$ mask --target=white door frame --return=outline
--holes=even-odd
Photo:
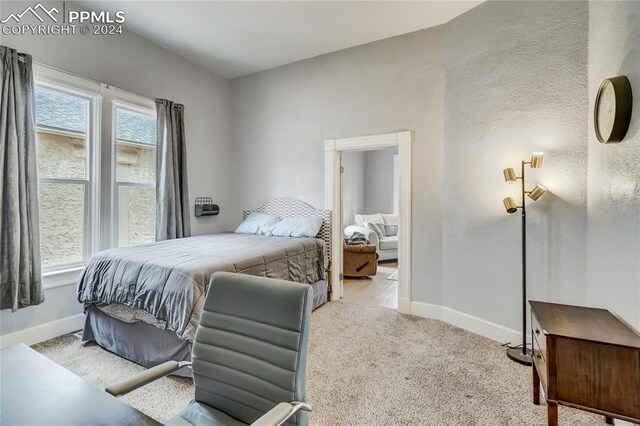
[[[341,161],[342,153],[346,151],[360,151],[393,147],[398,147],[399,188],[399,227],[398,234],[399,238],[398,257],[398,312],[410,314],[411,286],[411,218],[412,200],[411,177],[411,148],[413,137],[411,130],[391,133],[338,139],[329,139],[324,141],[325,151],[325,209],[332,211],[332,252],[330,280],[332,286],[331,301],[341,298],[343,294],[343,284],[341,279],[342,267],[342,247],[343,241],[342,202],[341,187],[342,183],[341,170]]]

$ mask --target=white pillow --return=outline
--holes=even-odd
[[[264,235],[268,235],[272,226],[277,223],[278,219],[276,216],[258,212],[253,212],[236,228],[235,233],[249,234]]]
[[[284,237],[306,237],[315,238],[319,232],[322,225],[322,218],[308,216],[310,217],[300,217],[286,218],[281,220],[271,227],[270,235]]]
[[[386,235],[383,231],[384,225],[370,222],[364,222],[363,225],[367,228],[373,231],[377,234],[378,238],[382,238],[386,236]]]
[[[387,236],[393,236],[397,235],[398,231],[398,226],[397,224],[395,225],[383,225],[384,227],[386,237]]]
[[[398,225],[398,215],[394,214],[382,214],[382,216],[384,220],[384,224],[387,225]]]

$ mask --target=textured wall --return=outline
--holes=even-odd
[[[443,305],[515,329],[520,329],[521,313],[521,245],[520,214],[507,215],[502,204],[502,197],[516,196],[519,186],[504,184],[502,168],[519,166],[520,160],[529,158],[532,151],[545,151],[544,168],[536,170],[527,169],[528,187],[541,183],[551,191],[528,210],[528,276],[529,298],[583,304],[585,300],[587,139],[587,64],[588,4],[584,2],[535,2],[487,2],[446,24],[445,48],[446,84],[445,109],[445,157],[443,212]]]
[[[439,303],[441,256],[442,125],[443,73],[441,44],[443,29],[439,27],[425,30],[325,55],[232,80],[231,105],[232,163],[243,165],[232,170],[232,215],[239,221],[241,210],[254,207],[273,197],[296,197],[316,207],[324,206],[324,139],[383,133],[406,129],[414,130],[413,160],[413,254],[414,299]]]
[[[589,62],[589,127],[588,131],[589,155],[587,298],[587,304],[608,307],[640,330],[640,2],[635,1],[619,2],[605,2],[591,1],[590,7]],[[602,79],[625,74],[631,82],[634,98],[634,110],[630,128],[624,141],[618,144],[599,144],[594,132],[592,114],[596,94]]]
[[[487,2],[445,25],[325,55],[234,80],[231,84],[231,116],[227,110],[227,82],[130,33],[121,39],[29,38],[3,37],[3,43],[35,55],[34,59],[128,89],[186,103],[191,195],[211,195],[221,203],[223,214],[210,222],[194,222],[196,234],[231,227],[239,222],[242,209],[251,208],[273,197],[292,196],[322,208],[324,200],[324,139],[411,129],[416,133],[413,154],[413,300],[447,306],[517,330],[520,325],[520,217],[505,215],[500,199],[517,191],[502,182],[501,168],[515,166],[533,150],[545,150],[544,168],[528,172],[530,185],[541,182],[552,191],[529,209],[530,298],[606,306],[640,328],[640,157],[638,105],[634,114],[630,134],[623,144],[603,146],[596,143],[589,117],[597,86],[603,78],[626,73],[637,94],[640,90],[639,2]],[[73,286],[48,291],[45,305],[1,316],[3,333],[80,312]],[[3,1],[3,11],[19,7]],[[229,119],[232,139],[229,147],[227,123]]]
[[[85,190],[83,184],[72,184],[40,183],[39,187],[41,236],[41,250],[43,266],[65,263],[76,262],[83,258],[83,238],[84,204]],[[41,131],[37,131],[39,177],[85,179],[86,152],[86,145],[84,137],[70,137]]]
[[[119,211],[118,222],[118,246],[124,246],[155,242],[155,188],[143,187],[134,187],[120,186],[118,206]]]
[[[39,188],[41,211],[41,249],[43,266],[47,266],[80,261],[83,257],[84,189],[83,184],[41,183]],[[84,137],[71,137],[39,130],[37,135],[38,147],[38,165],[40,177],[85,179],[86,150]],[[119,245],[131,245],[155,241],[155,192],[154,188],[121,187],[119,197]],[[137,146],[119,141],[117,148],[117,175],[119,181],[151,183],[155,182],[155,150],[145,146]]]
[[[229,185],[229,82],[137,35],[125,30],[122,35],[98,36],[2,36],[2,44],[32,55],[35,61],[154,98],[165,98],[185,104],[185,126],[186,130],[191,204],[196,196],[211,196],[221,205],[221,212],[219,216],[191,220],[193,234],[202,234],[224,230],[228,228]],[[74,285],[45,290],[46,301],[42,305],[21,310],[15,313],[4,311],[0,314],[0,335],[82,312],[82,306],[76,302]],[[24,2],[12,2],[2,0],[2,15],[24,10]],[[67,2],[67,8],[72,7],[73,3]]]

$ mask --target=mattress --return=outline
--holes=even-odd
[[[167,330],[167,325],[166,321],[159,320],[152,315],[143,310],[116,303],[104,305],[94,305],[89,308],[94,308],[111,317],[125,323],[131,324],[141,322],[163,330]],[[328,301],[328,285],[326,280],[322,280],[311,284],[313,291],[313,302],[312,309],[314,310]],[[90,312],[87,309],[87,314]]]
[[[111,249],[95,254],[89,261],[80,278],[77,295],[78,299],[86,308],[92,305],[123,305],[146,312],[183,340],[192,342],[195,334],[211,275],[218,271],[242,273],[310,284],[326,279],[326,249],[322,240],[311,238],[272,237],[247,234],[223,233],[211,235],[164,241],[140,246]]]

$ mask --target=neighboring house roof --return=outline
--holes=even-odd
[[[87,127],[87,101],[79,98],[39,88],[36,91],[36,121],[38,126],[52,129],[77,133],[86,133]],[[123,109],[117,109],[117,139],[119,140],[148,145],[156,145],[156,118]]]
[[[117,139],[120,140],[149,145],[156,145],[156,118],[122,109],[117,109]]]
[[[44,127],[78,133],[86,133],[87,125],[87,101],[74,97],[39,88],[36,91],[36,122],[39,127]]]

